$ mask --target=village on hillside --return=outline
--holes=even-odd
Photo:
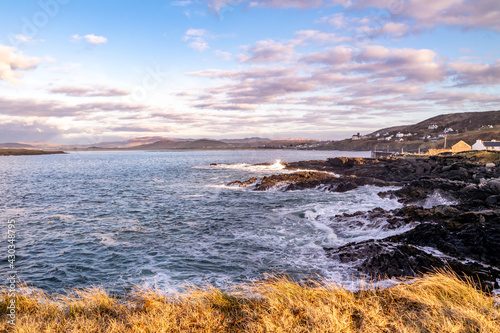
[[[417,154],[424,155],[435,155],[445,153],[457,153],[469,151],[480,151],[485,150],[500,151],[500,142],[493,139],[489,141],[485,141],[476,138],[475,142],[471,145],[463,140],[461,140],[450,146],[447,146],[447,140],[450,135],[452,137],[459,132],[450,127],[443,128],[441,132],[437,124],[431,124],[426,128],[434,133],[430,134],[425,134],[421,136],[417,133],[404,133],[399,131],[391,134],[387,132],[381,133],[376,133],[373,135],[362,136],[358,133],[352,136],[351,140],[354,141],[365,139],[371,139],[375,138],[379,141],[385,142],[390,141],[400,143],[407,141],[420,140],[427,142],[433,142],[444,141],[443,148],[430,148],[425,151],[421,151],[419,150]],[[403,151],[399,152],[380,151],[375,148],[372,152],[372,157],[378,157],[391,156],[400,153],[404,153]],[[497,126],[489,125],[484,125],[478,130],[480,131],[484,129],[493,129]]]

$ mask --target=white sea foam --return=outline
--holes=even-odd
[[[191,195],[181,195],[180,198],[187,198],[202,197],[207,196],[203,194],[193,194]]]
[[[236,190],[244,190],[247,188],[245,187],[241,187],[237,185],[218,184],[211,184],[209,185],[205,185],[205,187],[219,189]]]
[[[299,172],[318,172],[318,170],[304,169],[290,169],[289,171],[280,159],[276,159],[273,164],[254,164],[244,163],[224,164],[220,164],[209,166],[197,166],[192,168],[206,169],[211,168],[227,169],[232,170],[245,171],[249,173],[260,173],[264,172],[267,173],[271,171],[278,171],[285,174]],[[333,172],[321,171],[322,172],[334,175],[334,176],[339,177],[339,175]]]
[[[266,164],[258,165],[246,163],[224,164],[218,164],[214,166],[209,166],[212,168],[230,169],[237,170],[242,170],[251,172],[274,171],[279,171],[285,169],[285,165],[281,161],[280,159],[276,159],[273,164]],[[205,168],[208,166],[203,166],[201,167],[194,167],[197,168]]]
[[[343,193],[327,193],[338,200],[320,203],[311,203],[291,209],[279,209],[280,214],[286,216],[304,216],[304,220],[308,222],[315,229],[322,234],[321,238],[320,245],[326,247],[338,247],[346,244],[349,242],[357,242],[372,239],[380,239],[405,232],[415,227],[415,224],[407,224],[397,228],[387,222],[385,217],[378,218],[368,218],[362,215],[350,217],[334,218],[335,215],[339,215],[345,213],[351,214],[358,211],[367,211],[379,207],[385,210],[391,210],[403,206],[395,200],[379,198],[375,193],[393,188],[377,188],[373,186],[365,186],[349,192]]]
[[[457,202],[448,198],[440,191],[434,191],[432,195],[425,199],[421,204],[423,207],[428,209],[436,206],[443,205],[453,205],[457,204]]]

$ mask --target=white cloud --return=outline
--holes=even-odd
[[[14,36],[15,39],[21,43],[30,44],[35,44],[39,42],[43,42],[46,40],[36,40],[29,36],[26,36],[22,34],[18,34]]]
[[[76,42],[80,40],[84,40],[89,43],[94,45],[103,44],[107,42],[108,40],[106,37],[94,35],[95,34],[88,34],[84,36],[80,36],[77,34],[76,34],[72,36],[71,40],[72,42]]]
[[[175,1],[171,2],[172,7],[173,6],[177,6],[182,7],[190,5],[193,2],[191,1]]]
[[[36,68],[41,62],[41,59],[34,57],[25,56],[22,52],[18,51],[12,47],[0,45],[0,80],[4,80],[14,84],[19,84],[19,80],[22,75],[21,71],[31,70]]]
[[[294,51],[294,46],[290,44],[288,45],[269,39],[267,40],[258,41],[254,46],[250,48],[246,47],[246,51],[250,54],[250,56],[244,55],[239,55],[237,59],[241,62],[252,63],[265,63],[278,62],[285,61],[290,59]]]
[[[219,50],[215,50],[214,52],[217,57],[224,60],[232,60],[233,56],[230,52],[227,52]]]
[[[415,20],[418,25],[431,28],[439,25],[475,28],[485,28],[500,31],[500,8],[498,0],[307,0],[206,0],[208,7],[218,13],[224,8],[245,3],[247,7],[290,8],[310,9],[330,7],[336,5],[340,5],[347,9],[362,10],[373,8],[387,10],[392,18]],[[344,18],[341,14],[337,14],[323,20],[340,28],[345,24]]]
[[[193,49],[200,52],[210,48],[207,41],[205,40],[208,38],[212,38],[212,35],[207,31],[203,29],[188,29],[185,34],[183,38],[184,41],[189,42],[188,46]]]

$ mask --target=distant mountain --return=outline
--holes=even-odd
[[[200,149],[223,148],[228,148],[232,146],[225,142],[216,140],[200,139],[202,140],[186,141],[180,141],[162,140],[154,143],[137,146],[133,147],[133,149],[147,150],[166,149]]]
[[[28,144],[18,143],[0,143],[0,149],[15,149],[30,148],[34,148],[34,146]]]
[[[104,148],[126,148],[143,145],[152,143],[164,140],[176,140],[159,136],[154,136],[152,137],[143,137],[135,138],[123,141],[106,142],[102,142],[93,144],[87,146],[99,147]]]
[[[220,141],[231,144],[251,144],[269,142],[273,139],[256,137],[250,137],[252,138],[236,139],[221,139]]]

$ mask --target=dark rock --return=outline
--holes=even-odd
[[[240,187],[245,187],[250,185],[256,182],[258,179],[257,177],[253,177],[246,181],[244,181],[242,182],[238,180],[228,183],[227,186],[233,186],[237,185]]]
[[[339,261],[343,263],[350,263],[357,269],[360,274],[375,280],[397,277],[413,277],[440,269],[451,269],[457,273],[460,277],[474,277],[478,288],[482,288],[485,291],[490,292],[494,289],[499,287],[497,280],[500,276],[500,270],[493,267],[489,267],[473,262],[463,263],[450,257],[438,257],[411,245],[394,243],[383,240],[383,241],[370,240],[365,242],[355,243],[350,243],[337,249],[325,248],[328,257]]]
[[[490,204],[491,205],[500,205],[500,195],[493,195],[486,198],[486,203]]]
[[[264,177],[260,183],[256,185],[255,191],[264,191],[276,186],[280,186],[289,184],[291,185],[284,190],[296,190],[316,187],[338,177],[327,173],[321,172],[315,172],[303,171],[290,174],[273,175],[268,177]]]
[[[401,242],[415,245],[435,248],[447,255],[462,259],[471,259],[479,261],[489,265],[500,266],[500,210],[487,210],[483,211],[475,211],[465,212],[458,214],[451,213],[449,218],[441,220],[437,223],[428,223],[422,224],[413,229],[403,234],[391,237],[391,241]]]

